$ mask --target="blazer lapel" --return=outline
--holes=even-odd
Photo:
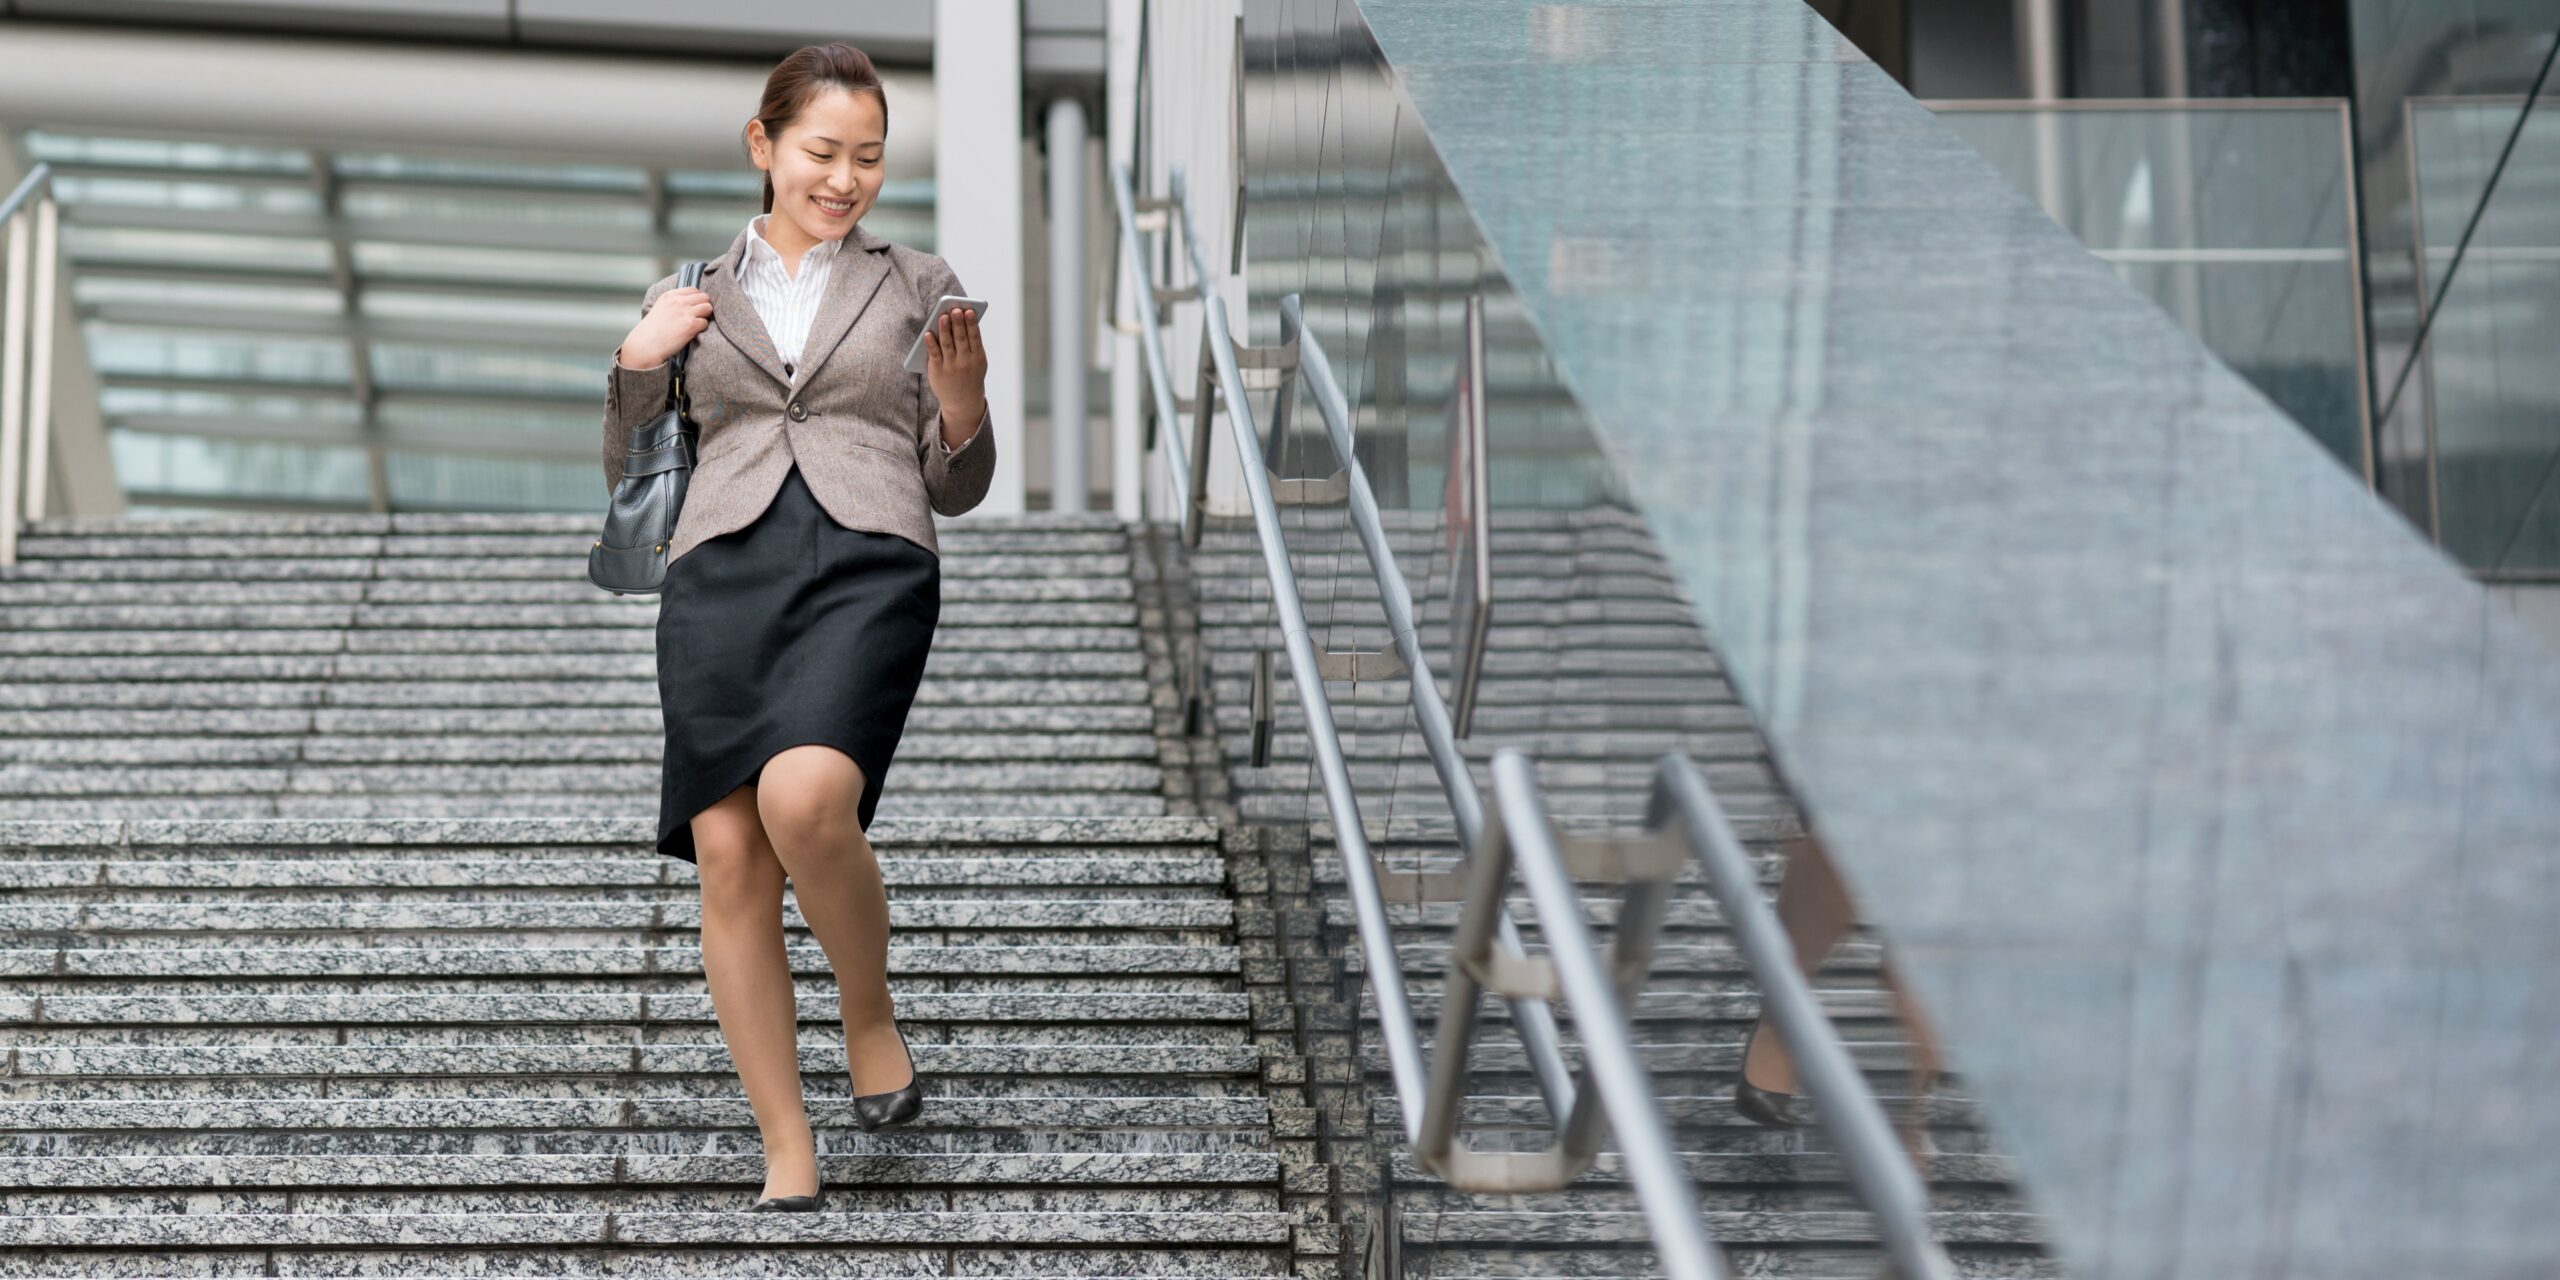
[[[790,382],[783,370],[783,360],[739,278],[750,232],[742,228],[729,251],[706,271],[703,287],[713,300],[715,321],[724,337],[779,382]]]
[[[862,313],[889,272],[888,241],[857,224],[849,233],[852,242],[840,248],[832,265],[826,287],[808,333],[807,346],[795,366],[803,381],[815,374]]]

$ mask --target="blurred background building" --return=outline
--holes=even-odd
[[[2494,1280],[2560,1270],[2560,678],[2559,3],[2534,0],[0,0],[0,712],[0,1267],[15,1275],[838,1274],[1185,1280],[2225,1277]],[[888,192],[869,228],[948,259],[988,313],[998,471],[987,502],[944,525],[946,600],[923,693],[877,826],[898,931],[894,978],[939,1114],[883,1144],[836,1124],[821,1153],[850,1211],[787,1224],[731,1216],[757,1169],[754,1129],[700,993],[692,877],[641,848],[662,743],[648,595],[608,596],[578,576],[606,500],[596,448],[606,366],[650,282],[729,243],[761,202],[741,132],[778,57],[832,39],[866,49],[889,80]],[[1814,856],[1836,868],[1861,923],[1816,964],[1759,901]],[[1779,1009],[1818,1126],[1762,1125],[1734,1088],[1755,1027]],[[1953,1058],[1942,1079],[1885,979],[1890,954]],[[817,1055],[812,1100],[841,1106],[842,1059]]]
[[[207,0],[13,0],[0,6],[0,180],[55,166],[66,286],[55,353],[53,511],[179,515],[225,510],[581,510],[601,502],[589,457],[597,358],[624,329],[628,297],[689,255],[718,250],[754,210],[757,181],[735,132],[770,61],[803,41],[844,38],[869,52],[891,79],[891,180],[874,231],[947,256],[997,302],[999,408],[1028,426],[994,509],[1136,507],[1138,431],[1114,428],[1100,303],[1051,304],[1056,291],[1112,278],[1100,135],[1105,23],[1102,0],[961,5],[952,24],[926,2],[700,5],[536,0],[317,2],[286,7]],[[2559,20],[2541,0],[1817,0],[1816,7],[2142,292],[2152,297],[2457,560],[2485,578],[2522,585],[2560,575],[2560,375],[2543,351],[2560,305],[2560,127],[2535,89]],[[1052,396],[1085,388],[1078,466],[1055,462]],[[969,188],[956,201],[946,157],[965,157]]]

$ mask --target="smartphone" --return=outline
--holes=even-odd
[[[965,310],[982,317],[989,305],[988,301],[956,295],[944,295],[936,305],[924,328],[918,332],[904,361],[904,368],[911,373],[924,373],[928,366],[928,350],[925,343],[926,332],[932,330],[943,315],[952,311]]]

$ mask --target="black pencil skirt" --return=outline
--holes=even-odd
[[[925,667],[939,615],[940,567],[936,553],[899,535],[845,528],[821,507],[794,464],[768,508],[749,527],[702,541],[677,558],[665,572],[656,631],[657,672],[665,734],[657,848],[661,854],[697,862],[689,820],[740,785],[757,781],[768,759],[791,745],[833,745],[859,764],[865,778],[857,819],[865,831],[871,824]]]

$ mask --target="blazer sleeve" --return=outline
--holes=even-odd
[[[619,345],[609,357],[602,425],[602,458],[607,494],[618,488],[631,436],[637,428],[663,411],[672,386],[673,364],[666,361],[641,371],[622,367]],[[647,289],[638,313],[644,318],[664,291],[673,286],[678,277],[672,273]]]
[[[942,516],[957,516],[977,507],[990,489],[995,456],[990,404],[971,435],[956,449],[941,441],[941,405],[928,377],[918,373],[917,421],[919,460],[931,509]],[[967,294],[956,275],[941,256],[933,255],[921,280],[924,307],[928,309],[945,294]]]

